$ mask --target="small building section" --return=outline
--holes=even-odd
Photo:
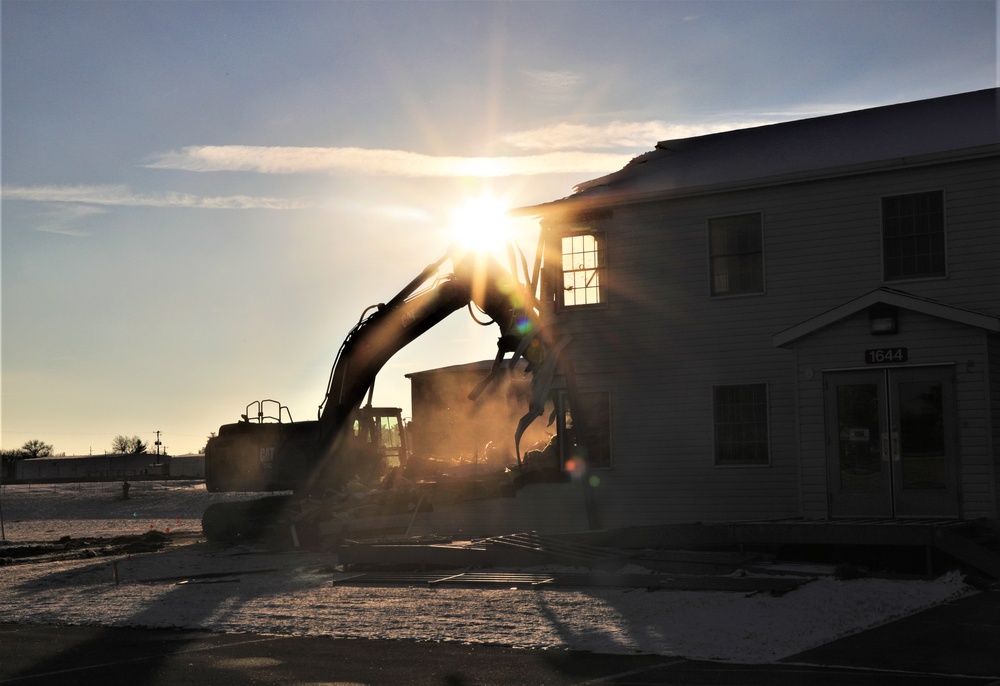
[[[168,470],[170,478],[185,479],[205,479],[205,459],[204,454],[184,454],[186,455],[170,456],[168,460]]]
[[[514,435],[520,419],[528,407],[530,378],[526,374],[523,359],[514,369],[503,367],[475,400],[469,397],[490,373],[493,361],[483,361],[406,374],[411,383],[411,405],[413,414],[409,429],[412,453],[419,458],[489,463],[504,466],[516,462]],[[553,407],[550,402],[544,417],[533,423],[520,442],[521,453],[544,448],[556,433],[555,423],[547,425]]]

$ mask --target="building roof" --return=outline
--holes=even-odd
[[[414,372],[404,374],[405,378],[411,379],[415,377],[421,377],[427,375],[434,375],[442,373],[465,373],[474,372],[483,374],[484,376],[489,373],[494,363],[494,360],[482,360],[473,362]],[[515,369],[523,370],[527,364],[523,359],[518,359]],[[510,371],[510,363],[509,359],[505,359],[502,367],[502,371]]]
[[[653,150],[638,157],[617,172],[577,185],[574,195],[549,203],[521,209],[520,214],[543,215],[564,205],[606,205],[623,201],[647,199],[658,195],[720,189],[730,185],[751,185],[849,170],[960,151],[993,150],[1000,144],[1000,121],[998,117],[999,88],[983,90],[820,117],[661,142]]]

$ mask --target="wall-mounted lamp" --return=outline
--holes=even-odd
[[[882,303],[877,303],[868,308],[870,328],[871,335],[884,335],[897,333],[897,326],[896,307]]]

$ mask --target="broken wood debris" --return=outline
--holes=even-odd
[[[392,572],[362,572],[331,580],[329,585],[409,586],[498,587],[534,589],[545,588],[614,588],[686,591],[716,591],[723,592],[784,594],[806,583],[809,579],[744,577],[699,577],[677,578],[660,574],[563,573],[543,574],[498,571],[494,572],[455,572],[443,574]]]
[[[214,579],[218,579],[226,577],[236,577],[244,575],[258,574],[278,572],[283,571],[278,568],[265,568],[261,569],[242,570],[218,572],[208,572],[204,573],[169,576],[152,578],[137,579],[137,583],[189,583],[195,581]]]
[[[338,551],[338,561],[347,568],[378,567],[409,567],[422,569],[494,567],[528,567],[552,564],[560,564],[614,571],[628,564],[638,564],[655,571],[677,575],[712,574],[717,575],[733,573],[748,562],[759,559],[759,555],[731,552],[703,551],[669,551],[657,550],[631,551],[590,545],[533,533],[521,533],[496,536],[462,543],[440,544],[421,544],[417,542],[366,542],[346,541]]]

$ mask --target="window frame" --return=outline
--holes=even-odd
[[[949,271],[948,246],[948,236],[947,197],[944,188],[933,188],[903,193],[881,195],[879,199],[880,256],[881,274],[883,283],[896,283],[909,281],[947,279]],[[942,268],[941,273],[910,274],[897,276],[888,276],[888,239],[886,235],[886,202],[890,200],[910,196],[912,197],[935,194],[940,195],[941,207],[941,224],[940,228]]]
[[[770,467],[772,463],[772,445],[770,411],[770,385],[766,382],[750,382],[746,383],[715,384],[711,387],[713,466],[720,468],[761,468]],[[717,391],[721,389],[741,388],[739,387],[760,387],[763,391],[763,407],[764,411],[763,424],[766,454],[764,461],[744,461],[720,460],[719,409],[717,402]],[[740,423],[741,426],[757,424],[757,421],[752,423]]]
[[[723,298],[756,296],[765,295],[767,282],[766,275],[765,215],[762,210],[749,211],[731,214],[719,215],[707,218],[706,223],[706,245],[708,265],[708,293],[710,298]],[[715,260],[716,256],[713,250],[713,222],[756,216],[759,222],[760,258],[760,290],[735,291],[716,292],[715,287],[716,280],[715,267]],[[739,257],[756,253],[737,253],[722,253],[717,257]]]
[[[567,414],[572,416],[571,398],[570,393],[567,389],[561,389],[556,392],[556,425],[559,438],[561,467],[565,469],[568,460],[572,457],[571,452],[570,439],[575,437],[575,430],[567,426],[566,418]],[[612,397],[610,390],[595,388],[576,392],[581,396],[603,396],[603,404],[606,410],[606,425],[595,432],[606,436],[607,458],[599,464],[591,463],[587,465],[587,471],[608,471],[613,469],[614,462],[613,458],[614,446],[612,431],[613,418]],[[593,447],[588,443],[587,448]]]
[[[606,307],[608,303],[608,287],[607,282],[608,270],[608,254],[606,236],[604,231],[587,228],[570,232],[563,232],[558,235],[559,249],[559,271],[558,282],[554,285],[558,295],[556,302],[559,310],[574,310]],[[598,284],[596,288],[598,300],[594,302],[579,302],[567,303],[567,296],[571,291],[566,288],[566,274],[592,271],[588,269],[573,269],[568,273],[564,267],[567,254],[572,255],[576,252],[565,253],[563,241],[589,237],[593,238],[596,248],[593,252],[599,262],[591,269],[598,276]]]

